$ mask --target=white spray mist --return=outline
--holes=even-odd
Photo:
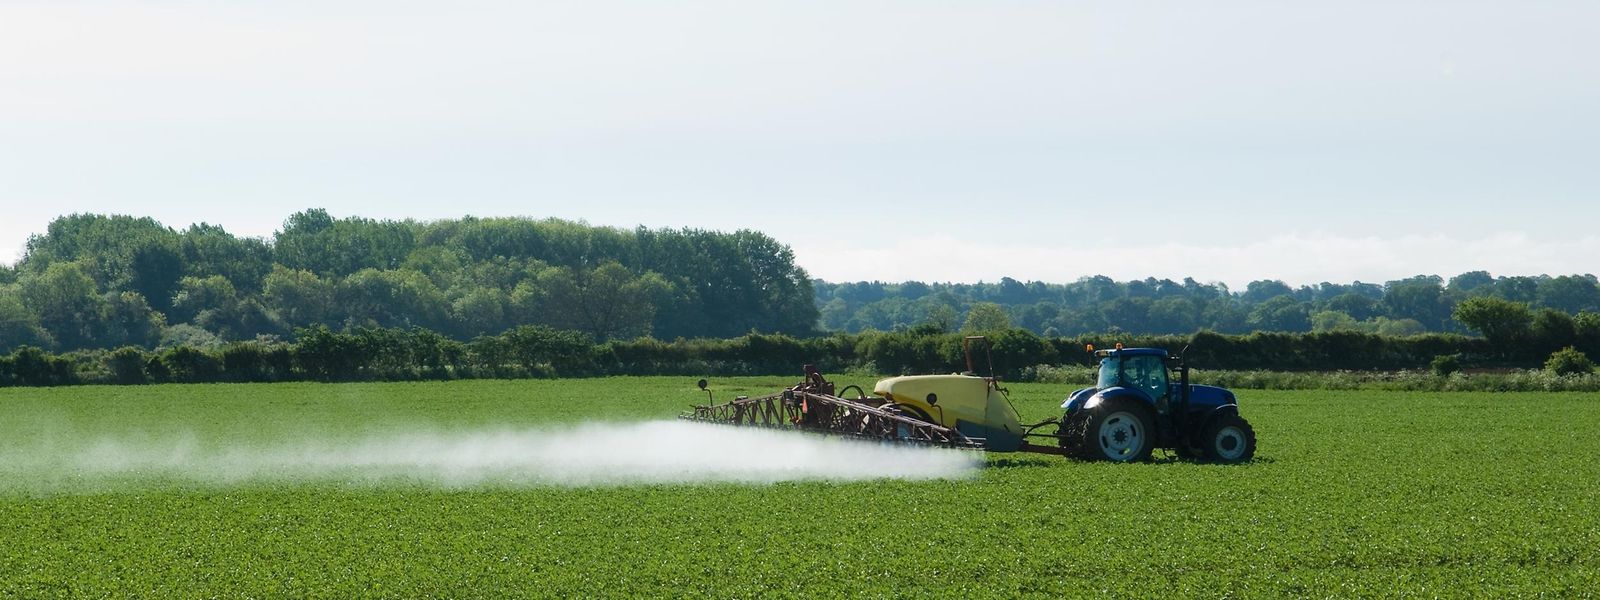
[[[207,486],[269,481],[355,483],[405,482],[450,487],[482,485],[537,486],[593,486],[719,482],[764,483],[807,480],[848,481],[891,478],[913,480],[970,478],[982,463],[981,453],[899,446],[798,433],[679,421],[655,421],[639,423],[592,423],[563,428],[472,431],[396,431],[337,439],[319,437],[237,447],[201,444],[191,435],[100,438],[75,448],[49,453],[45,464],[35,464],[25,471],[71,472],[79,484],[93,488],[97,479],[120,488],[131,478],[177,479]]]

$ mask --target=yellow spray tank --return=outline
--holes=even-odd
[[[875,386],[873,394],[899,406],[901,410],[923,420],[954,429],[970,438],[982,438],[987,449],[998,451],[1016,451],[1022,443],[1024,430],[1017,413],[995,378],[973,375],[971,343],[975,341],[988,343],[982,336],[969,336],[963,342],[969,370],[966,374],[904,376],[880,380]]]
[[[904,411],[920,419],[955,429],[967,437],[985,439],[985,448],[996,451],[1015,451],[1021,443],[1023,430],[1017,413],[1002,390],[998,388],[992,379],[970,375],[952,374],[895,377],[878,381],[872,393],[898,405]]]

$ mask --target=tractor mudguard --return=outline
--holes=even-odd
[[[1219,415],[1228,414],[1238,415],[1239,413],[1237,404],[1226,404],[1215,408],[1206,413],[1204,420],[1207,421]]]
[[[1227,405],[1237,405],[1236,397],[1231,391],[1220,387],[1196,384],[1190,387],[1189,403],[1193,410],[1207,409]]]
[[[1142,391],[1134,388],[1117,386],[1103,389],[1088,395],[1087,398],[1076,408],[1091,410],[1103,402],[1115,398],[1128,398],[1148,408],[1153,412],[1157,409],[1155,401]],[[1074,394],[1075,400],[1079,394]]]
[[[1089,387],[1077,390],[1070,394],[1067,399],[1062,404],[1060,408],[1069,413],[1074,412],[1082,407],[1097,390],[1097,388]]]

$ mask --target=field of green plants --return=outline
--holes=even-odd
[[[506,479],[363,477],[358,463],[304,477],[292,471],[229,476],[228,461],[209,463],[197,477],[183,471],[190,457],[219,449],[271,448],[285,438],[327,444],[419,430],[441,435],[671,418],[700,395],[689,377],[340,384],[232,384],[0,389],[0,598],[83,596],[148,597],[713,596],[1059,597],[1064,595],[1199,596],[1431,596],[1594,595],[1600,577],[1600,394],[1328,391],[1240,391],[1242,410],[1261,436],[1257,461],[1233,467],[1162,461],[1132,465],[1090,464],[1049,457],[989,454],[974,475],[951,479],[571,486]],[[1013,384],[1011,396],[1026,420],[1052,416],[1069,385]],[[712,381],[721,397],[780,388],[791,378],[761,377]]]

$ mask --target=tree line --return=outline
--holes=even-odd
[[[1600,286],[1593,275],[1495,277],[1480,270],[1451,277],[1423,276],[1388,282],[1291,286],[1276,280],[1254,281],[1238,292],[1223,284],[1151,278],[1121,282],[1100,275],[1062,284],[1002,279],[995,283],[833,283],[810,279],[786,246],[761,233],[608,228],[552,219],[467,218],[426,222],[339,218],[314,208],[290,216],[270,239],[241,237],[204,222],[178,231],[146,217],[84,214],[60,217],[31,239],[19,263],[0,267],[0,354],[26,345],[53,352],[130,347],[161,351],[182,346],[212,351],[232,342],[295,340],[295,332],[323,326],[333,331],[422,328],[461,343],[528,324],[581,333],[594,340],[731,338],[755,331],[805,338],[839,332],[904,332],[915,328],[1001,330],[1016,327],[1049,339],[1091,335],[1188,335],[1202,330],[1234,335],[1258,331],[1317,333],[1352,332],[1390,336],[1479,332],[1498,343],[1548,345],[1548,340],[1570,338],[1586,316],[1600,310]]]
[[[1001,278],[999,282],[978,284],[905,282],[814,283],[821,329],[828,331],[903,330],[926,322],[956,327],[974,319],[985,328],[1017,326],[1048,337],[1113,332],[1147,335],[1192,333],[1203,330],[1225,333],[1353,331],[1398,336],[1435,332],[1466,333],[1475,325],[1456,319],[1456,307],[1468,299],[1483,297],[1521,306],[1534,319],[1552,320],[1600,309],[1600,288],[1594,275],[1493,276],[1485,271],[1472,271],[1448,279],[1427,275],[1382,283],[1323,283],[1293,287],[1276,280],[1258,280],[1237,291],[1224,284],[1151,278],[1121,282],[1102,276],[1085,277],[1071,283],[1057,284]]]
[[[58,351],[129,346],[144,348],[215,348],[227,342],[292,338],[296,329],[320,326],[341,330],[421,327],[460,341],[498,333],[527,323],[580,332],[599,340],[639,337],[732,337],[752,331],[811,334],[816,320],[810,279],[786,247],[760,232],[608,228],[552,219],[471,218],[425,222],[335,218],[315,208],[291,215],[270,240],[235,236],[220,227],[201,223],[179,231],[148,218],[83,214],[60,217],[31,239],[18,264],[0,268],[0,353],[25,345]]]

